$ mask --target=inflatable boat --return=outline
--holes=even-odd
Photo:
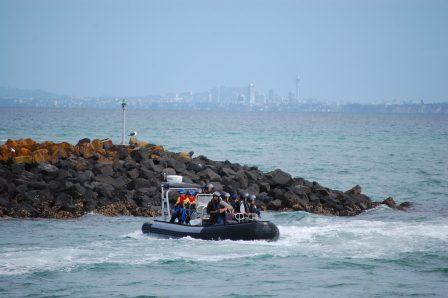
[[[143,233],[152,234],[160,236],[176,238],[189,237],[197,239],[210,240],[259,240],[276,241],[279,236],[279,230],[274,224],[268,221],[254,221],[242,223],[233,223],[222,225],[203,226],[199,225],[184,225],[156,220],[151,223],[144,223],[142,227]]]
[[[177,175],[174,179],[168,175],[168,182],[162,183],[161,199],[162,213],[162,220],[155,220],[151,222],[144,223],[142,227],[142,233],[164,237],[173,238],[191,237],[191,238],[207,240],[255,240],[276,241],[279,237],[279,230],[274,223],[260,220],[257,216],[249,216],[241,214],[236,214],[240,216],[235,216],[235,220],[230,221],[222,225],[210,225],[208,219],[206,212],[206,207],[212,196],[209,194],[200,194],[202,189],[199,185],[183,183],[181,181],[182,177]],[[172,196],[181,189],[188,190],[194,190],[198,192],[196,196],[196,214],[189,225],[169,222],[171,216],[169,200],[171,194]]]

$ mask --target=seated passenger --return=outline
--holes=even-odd
[[[240,203],[239,209],[239,213],[243,213],[243,214],[248,212],[249,208],[249,206],[247,202],[248,198],[249,198],[249,194],[247,193],[242,193],[240,196],[239,205]]]
[[[187,192],[188,200],[188,204],[187,202],[185,206],[186,212],[186,216],[185,220],[184,220],[186,224],[190,224],[189,223],[192,217],[194,217],[196,212],[196,191],[194,190],[190,190]]]
[[[179,196],[173,209],[172,215],[170,220],[171,224],[175,222],[176,218],[178,219],[178,223],[181,224],[185,221],[186,217],[186,211],[185,206],[188,202],[188,197],[186,194],[184,189],[180,189],[178,192]]]
[[[221,225],[225,224],[226,220],[226,211],[228,210],[232,210],[232,207],[228,204],[220,199],[220,194],[219,192],[215,192],[214,191],[212,200],[208,203],[207,208],[207,212],[210,216],[210,217],[209,221],[211,225]]]
[[[214,191],[214,187],[212,183],[208,183],[204,188],[203,193],[206,194],[212,194]]]
[[[237,200],[238,202],[238,195],[234,194],[232,194],[229,199],[229,203],[235,211],[235,212],[239,212],[239,206]]]
[[[260,210],[256,205],[256,197],[255,195],[251,195],[249,199],[250,203],[249,206],[249,210],[248,212],[252,214],[256,214],[259,218],[260,216]]]
[[[226,192],[224,192],[221,197],[222,197],[222,201],[223,200],[227,203],[229,203],[230,194]]]

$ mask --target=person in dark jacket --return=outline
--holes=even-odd
[[[234,194],[233,193],[230,197],[229,202],[231,206],[232,206],[235,211],[235,212],[239,212],[238,195]]]
[[[239,213],[248,213],[249,207],[249,206],[248,202],[247,202],[249,198],[249,194],[247,193],[243,193],[240,195],[239,206]]]
[[[209,223],[212,225],[221,225],[225,224],[226,216],[226,210],[232,209],[231,206],[226,203],[220,199],[220,195],[221,196],[219,192],[214,192],[213,195],[212,199],[210,201],[207,206],[207,212],[210,216]]]
[[[207,183],[203,189],[203,193],[206,194],[212,194],[214,191],[214,185],[212,183],[208,183],[208,185]]]
[[[260,210],[256,205],[256,197],[255,195],[251,195],[249,198],[249,202],[250,202],[248,207],[248,213],[255,214],[259,217],[260,217]]]

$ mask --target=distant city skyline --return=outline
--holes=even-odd
[[[192,1],[165,0],[143,1],[68,1],[41,0],[37,1],[20,1],[2,0],[0,4],[0,86],[27,89],[40,89],[72,96],[95,97],[109,96],[126,97],[185,92],[199,93],[216,86],[234,86],[245,89],[239,99],[247,100],[249,84],[254,84],[255,91],[264,96],[264,101],[274,100],[276,94],[293,102],[297,97],[325,102],[356,102],[365,103],[395,101],[409,101],[444,102],[448,96],[448,1],[389,0],[363,1],[352,0],[330,1],[321,0],[299,1],[286,0],[272,1],[255,0],[218,2],[198,0]]]

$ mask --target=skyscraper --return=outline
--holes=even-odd
[[[295,99],[297,105],[300,101],[299,94],[299,87],[300,79],[298,74],[297,73],[296,82],[296,90]]]
[[[256,97],[255,92],[255,85],[252,83],[251,82],[248,88],[248,91],[247,102],[250,107],[254,106]]]

